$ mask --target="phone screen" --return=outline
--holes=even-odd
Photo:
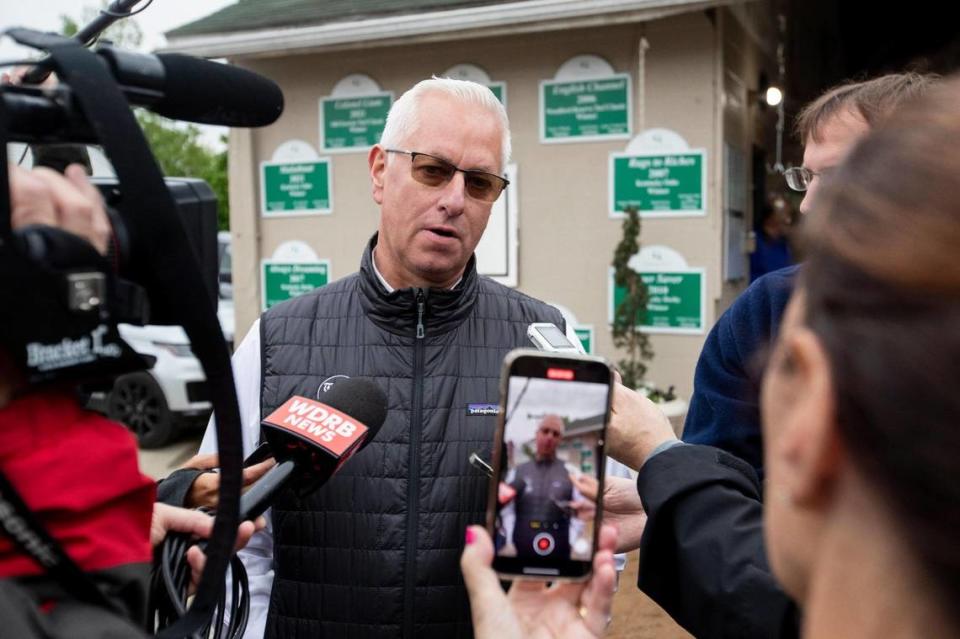
[[[577,489],[580,477],[585,475],[597,485],[602,486],[603,441],[608,414],[610,386],[609,367],[599,359],[582,356],[560,357],[546,354],[518,356],[509,367],[503,400],[503,427],[495,471],[496,489],[492,499],[492,532],[496,549],[495,568],[504,574],[550,577],[581,577],[588,574],[595,549],[598,506]]]

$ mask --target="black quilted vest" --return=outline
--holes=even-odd
[[[267,414],[294,394],[315,398],[319,384],[336,374],[375,379],[388,394],[388,416],[377,437],[320,490],[302,500],[288,492],[272,507],[275,573],[266,635],[278,638],[454,638],[471,636],[469,604],[458,566],[466,525],[483,522],[486,478],[467,462],[474,450],[489,460],[495,416],[467,416],[467,405],[498,402],[498,380],[504,356],[512,348],[528,345],[525,332],[530,322],[552,322],[564,329],[562,315],[550,306],[477,275],[472,258],[461,282],[451,291],[406,289],[387,294],[373,271],[371,257],[376,235],[363,255],[360,272],[268,310],[261,318],[262,358],[261,412]]]

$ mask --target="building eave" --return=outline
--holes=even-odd
[[[486,37],[646,21],[741,2],[746,0],[572,0],[535,0],[443,11],[411,14],[356,21],[330,23],[301,27],[279,28],[177,37],[172,37],[164,50],[211,58],[270,57],[375,46],[443,41],[476,37]]]

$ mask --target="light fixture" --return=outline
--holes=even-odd
[[[769,86],[766,90],[764,96],[765,102],[768,106],[775,107],[781,104],[783,97],[783,92],[776,86]]]

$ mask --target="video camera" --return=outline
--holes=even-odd
[[[87,380],[142,369],[147,364],[121,341],[115,329],[117,322],[166,324],[181,323],[180,304],[163,297],[157,282],[157,267],[203,282],[209,300],[191,299],[194,305],[216,304],[216,204],[207,188],[179,181],[168,184],[166,202],[145,201],[140,188],[124,188],[124,172],[132,183],[150,182],[160,172],[146,169],[154,162],[144,141],[139,153],[131,149],[142,136],[138,130],[120,140],[120,155],[131,155],[130,161],[111,157],[120,179],[116,184],[99,183],[109,206],[118,212],[112,216],[115,240],[108,262],[98,259],[75,240],[46,227],[15,231],[2,259],[10,262],[3,271],[12,275],[0,280],[0,293],[6,301],[0,320],[6,328],[4,343],[33,383],[56,379]],[[257,127],[274,121],[282,110],[282,95],[275,84],[244,70],[175,54],[148,55],[129,52],[107,45],[96,48],[96,58],[126,99],[166,115],[195,122]],[[85,110],[108,111],[111,105],[96,90],[81,96],[81,85],[64,81],[55,87],[9,86],[2,89],[6,140],[38,144],[102,142],[102,133],[116,131],[119,123],[94,112],[89,118]],[[10,34],[24,45],[56,46],[57,37],[12,29]],[[144,208],[166,207],[172,198],[181,223],[158,224]],[[184,254],[175,262],[166,251],[171,247],[155,235],[160,230],[174,243],[191,246],[196,257]],[[180,280],[177,287],[181,297],[186,293]],[[38,315],[47,319],[41,324],[35,321]]]
[[[283,110],[283,95],[273,82],[245,70],[176,54],[144,55],[102,45],[91,52],[79,40],[23,29],[9,29],[6,34],[20,44],[47,52],[41,65],[59,77],[55,88],[40,85],[0,86],[0,247],[0,350],[18,364],[29,384],[90,382],[145,368],[147,363],[119,337],[117,323],[181,324],[203,369],[216,420],[220,468],[220,498],[212,535],[206,547],[207,560],[193,604],[164,634],[183,637],[208,624],[221,591],[238,524],[242,455],[239,413],[229,353],[216,314],[216,234],[215,205],[210,213],[212,194],[191,182],[166,183],[129,106],[139,104],[167,117],[201,123],[249,127],[273,123]],[[99,185],[110,208],[114,239],[106,257],[86,241],[59,228],[36,226],[13,229],[6,161],[7,141],[35,144],[99,143],[117,174],[116,182]]]

